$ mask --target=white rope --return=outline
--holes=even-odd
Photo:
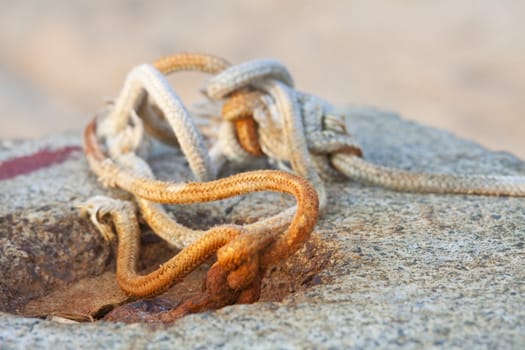
[[[188,160],[190,167],[198,180],[203,181],[211,180],[216,177],[217,171],[213,166],[209,158],[208,153],[201,136],[192,121],[189,113],[164,76],[156,69],[147,63],[133,69],[128,75],[123,88],[110,114],[102,123],[100,129],[100,135],[112,140],[119,135],[126,136],[121,134],[128,124],[132,111],[136,110],[142,101],[146,93],[157,104],[176,136],[182,150]]]
[[[320,209],[323,210],[326,204],[326,192],[322,181],[314,167],[307,145],[304,128],[301,115],[301,109],[296,96],[293,90],[281,82],[274,80],[265,80],[256,84],[257,87],[266,92],[274,99],[277,109],[281,114],[283,125],[284,138],[286,143],[290,149],[289,158],[292,168],[295,172],[309,180],[316,188],[319,197]]]
[[[319,176],[325,179],[336,178],[339,174],[352,179],[394,190],[411,192],[454,193],[489,195],[525,196],[525,176],[512,176],[416,173],[375,165],[359,158],[360,148],[351,136],[347,133],[343,116],[332,115],[336,108],[315,96],[298,92],[282,83],[291,80],[282,78],[288,75],[286,68],[273,62],[269,65],[267,60],[257,60],[231,67],[209,80],[207,88],[208,96],[219,100],[238,90],[248,87],[260,90],[268,94],[260,98],[266,108],[254,110],[253,116],[257,123],[259,142],[264,153],[279,163],[286,161],[290,162],[294,171],[314,183],[319,192],[321,203],[325,203],[324,188],[319,180]]]
[[[250,61],[244,63],[229,67],[216,75],[209,80],[206,86],[206,90],[207,94],[210,98],[215,100],[223,98],[232,92],[241,88],[260,81],[269,79],[278,80],[289,86],[293,87],[293,80],[291,75],[283,64],[278,61],[270,59],[262,59],[258,60]]]

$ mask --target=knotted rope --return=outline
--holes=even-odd
[[[341,175],[351,179],[398,191],[490,195],[525,196],[525,176],[474,175],[460,174],[436,174],[405,171],[373,164],[362,159],[361,149],[350,135],[346,132],[343,116],[333,115],[334,107],[314,96],[296,91],[292,88],[291,81],[285,67],[274,62],[269,65],[267,60],[257,60],[228,68],[209,80],[206,88],[209,98],[216,100],[223,100],[226,107],[240,90],[252,90],[247,99],[258,100],[245,102],[246,108],[236,107],[243,113],[232,114],[222,112],[229,121],[244,118],[251,113],[247,109],[252,108],[251,116],[254,121],[254,130],[237,132],[238,144],[249,153],[255,147],[253,138],[245,135],[257,134],[260,147],[266,155],[275,160],[290,162],[294,171],[312,181],[320,193],[321,203],[324,204],[324,198],[317,174],[324,178],[331,178]],[[312,170],[312,162],[317,171],[316,175]],[[273,76],[267,72],[278,72]]]
[[[318,218],[318,200],[314,189],[305,179],[286,173],[277,171],[261,171],[249,172],[210,182],[180,183],[158,181],[146,162],[138,156],[144,129],[142,120],[135,113],[136,108],[149,113],[147,123],[157,117],[154,108],[144,108],[146,98],[154,102],[173,130],[173,135],[165,135],[166,127],[155,135],[174,144],[173,136],[187,158],[197,179],[206,180],[216,177],[216,168],[210,160],[202,139],[185,107],[159,70],[151,65],[141,65],[132,70],[127,79],[121,94],[108,114],[98,125],[96,118],[86,127],[84,138],[86,156],[92,169],[106,186],[118,187],[134,195],[142,215],[157,234],[174,245],[187,246],[176,256],[148,275],[140,276],[135,269],[139,246],[139,230],[134,208],[130,203],[99,197],[93,198],[84,207],[106,238],[112,239],[116,236],[111,227],[101,221],[108,215],[113,221],[119,241],[117,264],[117,279],[122,289],[135,296],[149,296],[159,294],[216,252],[218,260],[208,273],[208,280],[213,281],[204,296],[200,295],[184,304],[184,313],[214,307],[241,300],[245,302],[257,300],[261,277],[267,267],[285,258],[297,250],[309,236]],[[206,231],[193,230],[179,224],[168,216],[159,203],[182,204],[218,200],[255,191],[271,191],[292,194],[297,200],[297,206],[267,219],[248,225],[222,225]],[[225,61],[205,55],[180,55],[155,63],[165,74],[185,69],[195,69],[207,72],[216,72],[226,65]],[[162,123],[149,123],[145,129],[154,130]],[[100,141],[105,141],[106,153]],[[174,314],[181,313],[180,308]]]
[[[107,238],[116,236],[110,227],[102,223],[102,216],[112,217],[119,238],[118,277],[121,287],[132,294],[144,296],[159,293],[217,251],[218,261],[209,271],[210,286],[207,294],[185,304],[189,311],[202,304],[218,306],[217,300],[247,300],[257,294],[255,285],[266,267],[297,250],[312,230],[318,215],[317,207],[324,208],[327,202],[324,181],[344,177],[400,191],[492,195],[525,196],[525,176],[458,175],[417,173],[376,165],[363,160],[361,148],[346,130],[344,117],[336,113],[333,106],[317,97],[294,89],[291,75],[284,65],[274,60],[256,60],[233,66],[223,59],[203,54],[178,54],[134,68],[127,77],[123,90],[110,111],[98,124],[94,120],[86,129],[85,138],[86,152],[91,167],[105,185],[119,187],[134,195],[140,212],[155,233],[173,245],[186,248],[158,270],[146,276],[138,276],[134,266],[137,256],[139,231],[134,206],[114,200],[96,198],[87,204],[93,219]],[[193,230],[176,222],[162,208],[161,203],[189,203],[214,200],[244,193],[263,190],[284,192],[296,196],[298,206],[250,225],[225,225],[205,231]],[[146,161],[139,156],[144,131],[163,142],[181,147],[197,180],[208,181],[216,178],[218,171],[226,161],[247,163],[257,157],[265,156],[280,168],[297,173],[301,178],[280,172],[262,171],[250,172],[211,182],[183,184],[157,181]],[[208,100],[193,118],[164,76],[181,70],[195,70],[212,74],[204,89]],[[209,150],[195,125],[204,121],[211,124],[213,142]],[[216,114],[222,115],[215,126]]]
[[[219,140],[212,149],[212,154],[220,153],[230,160],[248,162],[251,157],[258,156],[262,153],[282,166],[284,162],[288,162],[296,173],[310,180],[318,188],[322,208],[325,202],[324,190],[318,178],[330,179],[343,176],[347,178],[393,190],[410,192],[491,195],[525,196],[525,176],[476,175],[466,174],[438,174],[406,171],[374,164],[362,159],[362,151],[358,144],[346,131],[344,117],[334,113],[335,108],[317,97],[294,90],[291,76],[283,65],[273,60],[257,60],[226,68],[209,80],[206,86],[207,95],[212,100],[223,103],[222,115],[225,121],[219,129],[218,135]]]

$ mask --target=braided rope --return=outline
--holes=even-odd
[[[210,79],[207,84],[206,89],[207,95],[213,99],[220,99],[235,91],[252,83],[269,79],[280,81],[289,86],[293,86],[293,79],[285,66],[276,60],[266,59],[250,61],[226,69]]]
[[[225,120],[220,125],[217,140],[210,151],[210,157],[215,167],[220,167],[226,159],[245,164],[262,152],[278,162],[283,169],[288,169],[283,162],[290,162],[293,170],[311,181],[317,188],[322,209],[327,201],[323,184],[319,177],[326,179],[338,178],[342,176],[391,189],[401,191],[523,196],[525,179],[519,176],[460,175],[415,173],[374,165],[359,158],[362,154],[358,145],[347,132],[342,118],[330,113],[334,108],[326,102],[314,96],[296,91],[281,82],[292,84],[291,75],[281,63],[271,60],[257,60],[231,67],[225,60],[205,55],[197,55],[197,59],[181,54],[159,60],[155,63],[163,72],[168,73],[189,68],[217,74],[209,80],[206,89],[208,96],[224,101],[222,113]],[[170,227],[171,218],[162,211],[160,206],[156,206],[149,217],[158,217],[149,224],[162,234],[162,227]],[[179,237],[196,237],[181,228]],[[178,244],[188,244],[179,238]]]
[[[226,159],[241,163],[247,163],[262,152],[275,161],[283,170],[289,170],[285,163],[290,162],[293,170],[313,183],[318,191],[322,209],[326,202],[325,190],[320,177],[326,180],[345,177],[394,190],[412,192],[455,193],[469,194],[525,196],[525,177],[517,176],[457,175],[443,174],[415,173],[372,164],[361,159],[362,153],[359,146],[346,130],[343,118],[333,114],[334,107],[317,97],[296,91],[282,83],[284,81],[291,85],[292,79],[285,67],[277,61],[257,60],[219,70],[216,76],[209,80],[206,89],[209,96],[224,102],[222,110],[224,120],[220,124],[217,140],[210,151],[215,165],[220,167]]]
[[[115,237],[112,227],[102,221],[108,215],[114,223],[119,242],[117,269],[118,282],[126,292],[139,296],[150,296],[160,293],[216,252],[219,261],[209,270],[209,290],[194,300],[215,307],[239,300],[254,300],[262,270],[296,251],[308,237],[317,219],[319,208],[324,208],[327,201],[323,180],[345,177],[399,191],[491,195],[525,196],[525,176],[463,175],[416,173],[372,164],[363,160],[361,148],[347,132],[343,117],[336,114],[333,106],[317,97],[294,90],[292,77],[284,65],[274,60],[256,60],[233,66],[221,58],[202,54],[178,54],[136,67],[128,75],[122,91],[108,115],[100,121],[98,131],[96,120],[89,124],[85,132],[86,154],[91,167],[105,185],[118,187],[134,195],[140,212],[155,233],[173,245],[186,248],[151,274],[140,276],[135,269],[139,251],[140,233],[134,206],[130,203],[106,198],[94,198],[85,205],[93,220],[107,240]],[[298,205],[273,216],[248,225],[224,225],[205,230],[193,230],[178,223],[165,212],[161,203],[181,204],[216,200],[256,191],[275,191],[294,195]],[[219,180],[184,184],[158,181],[146,161],[136,155],[141,146],[144,131],[163,142],[181,148],[197,180],[206,181],[214,179],[225,161],[247,163],[264,154],[280,167],[290,171],[288,164],[300,177],[277,171],[259,171],[243,173]],[[205,87],[206,96],[210,99],[193,118],[163,75],[183,70],[195,70],[212,74]],[[216,139],[208,151],[196,126],[200,122],[212,121],[215,108],[223,115],[219,125],[207,125]],[[105,141],[108,156],[100,143],[101,139]],[[242,290],[253,297],[240,296]],[[192,300],[183,305],[191,309]],[[226,290],[220,283],[228,283]],[[222,304],[216,301],[223,298]]]
[[[205,181],[214,178],[217,172],[211,164],[203,139],[193,123],[189,113],[178,96],[161,73],[151,65],[143,64],[135,68],[129,73],[121,93],[116,102],[109,116],[105,118],[100,128],[100,134],[110,139],[126,128],[130,117],[142,101],[146,93],[155,100],[175,134],[182,150],[188,160],[190,167],[199,180]],[[113,150],[113,154],[124,153],[128,150]]]
[[[260,147],[267,156],[280,162],[290,162],[294,171],[312,181],[320,193],[321,203],[324,204],[323,188],[317,176],[327,179],[343,176],[355,180],[393,190],[409,192],[490,195],[525,196],[525,176],[514,176],[450,174],[416,173],[372,164],[360,158],[362,154],[360,147],[345,129],[343,117],[331,114],[336,109],[326,102],[314,96],[296,91],[290,88],[288,92],[283,88],[268,90],[269,84],[279,84],[280,79],[260,74],[275,69],[275,62],[268,68],[266,59],[231,67],[215,76],[208,85],[208,96],[218,99],[226,99],[230,98],[227,94],[233,94],[239,89],[254,88],[267,94],[256,98],[265,105],[263,109],[256,104],[252,115],[256,125]],[[292,108],[284,101],[293,101],[296,105]],[[239,144],[242,148],[248,141],[240,140]],[[237,138],[247,137],[243,134],[237,133]],[[305,141],[307,145],[307,153],[303,146]],[[229,114],[225,119],[232,120]],[[316,171],[312,171],[312,163]],[[235,73],[237,68],[241,73]],[[286,68],[280,67],[281,72]]]
[[[257,191],[270,191],[287,193],[296,197],[298,206],[289,222],[290,209],[263,222],[245,226],[225,225],[215,227],[205,232],[180,253],[155,271],[145,276],[138,276],[135,270],[136,261],[138,256],[138,241],[139,231],[135,216],[127,206],[119,202],[94,200],[85,204],[98,226],[98,217],[110,213],[114,221],[119,239],[119,248],[117,270],[119,285],[127,292],[137,296],[149,296],[159,294],[204,261],[209,256],[217,251],[218,263],[232,273],[233,288],[241,288],[251,283],[250,276],[255,273],[242,265],[251,264],[253,256],[258,255],[261,263],[256,265],[257,271],[266,269],[269,265],[285,258],[299,248],[309,236],[317,220],[318,202],[315,190],[306,180],[288,173],[268,170],[243,173],[226,178],[209,182],[182,183],[164,182],[144,177],[149,170],[138,162],[133,169],[125,168],[105,156],[96,138],[96,120],[93,120],[85,130],[84,141],[87,158],[93,171],[102,178],[111,174],[114,184],[140,198],[160,203],[185,204],[224,199],[229,197]],[[290,225],[284,234],[280,234],[284,222]],[[132,156],[127,159],[132,162],[138,160]]]
[[[420,173],[405,171],[397,169],[385,167],[367,162],[357,157],[350,157],[344,154],[336,154],[331,157],[332,164],[345,175],[352,179],[394,190],[406,192],[431,193],[456,194],[491,195],[500,196],[500,195],[511,196],[525,196],[525,176],[473,175],[461,175]]]
[[[145,276],[140,276],[134,271],[138,254],[138,227],[134,211],[124,204],[106,199],[96,198],[85,206],[92,214],[92,219],[105,237],[110,238],[116,235],[99,221],[108,213],[114,222],[119,240],[119,249],[117,265],[118,282],[126,292],[139,296],[157,295],[197,266],[216,251],[221,269],[212,268],[209,273],[227,273],[228,286],[234,291],[245,289],[271,264],[285,258],[299,248],[309,236],[317,219],[318,203],[315,191],[305,180],[282,172],[262,171],[241,174],[212,182],[182,184],[157,181],[147,163],[136,155],[144,129],[158,131],[159,125],[166,131],[158,112],[144,102],[146,97],[152,98],[172,128],[172,133],[155,134],[174,144],[174,136],[191,163],[204,166],[192,166],[193,172],[200,178],[210,177],[209,160],[203,152],[199,135],[182,103],[160,73],[153,66],[143,65],[132,70],[114,108],[102,122],[102,129],[98,133],[95,120],[86,128],[85,137],[86,154],[92,169],[106,185],[119,187],[133,194],[141,212],[154,232],[172,244],[186,247],[181,253],[153,272]],[[235,195],[262,190],[282,192],[294,195],[299,205],[273,216],[249,225],[241,226],[230,225],[213,228],[207,231],[192,230],[171,219],[159,203],[175,203],[179,204],[222,199]],[[195,65],[193,60],[179,62],[168,59],[159,64],[165,72],[173,72],[188,67],[205,71],[217,69],[217,65],[211,66]],[[146,105],[150,107],[147,113],[156,120],[153,126],[151,119],[145,118],[143,123],[133,110],[139,106],[143,112]],[[99,141],[100,137],[105,139],[110,157],[105,156]]]

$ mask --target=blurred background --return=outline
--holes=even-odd
[[[254,58],[271,57],[283,61],[292,73],[299,89],[316,94],[338,105],[350,104],[369,105],[397,112],[406,118],[451,131],[495,150],[506,150],[525,158],[525,0],[463,0],[420,1],[412,0],[312,1],[190,1],[186,0],[168,1],[68,1],[64,0],[18,1],[0,0],[0,138],[27,138],[74,129],[79,130],[100,107],[104,99],[116,97],[128,71],[135,65],[151,61],[160,56],[181,51],[201,51],[222,56],[235,63]],[[195,73],[175,75],[171,80],[186,102],[196,101],[203,77]]]

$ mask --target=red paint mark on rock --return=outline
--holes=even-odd
[[[42,168],[61,163],[65,161],[71,153],[81,151],[81,147],[77,146],[68,146],[53,150],[44,149],[30,155],[14,158],[0,163],[0,180],[9,179],[21,175],[31,173]]]

